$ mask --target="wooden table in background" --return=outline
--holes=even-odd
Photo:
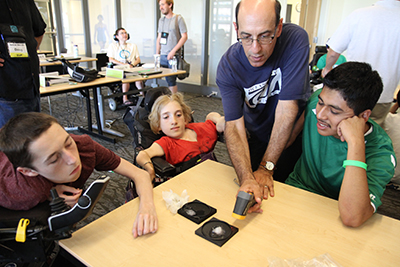
[[[97,61],[97,58],[87,57],[82,56],[84,57],[79,57],[79,59],[74,59],[68,60],[69,62],[73,64],[77,63],[86,62]],[[46,60],[40,60],[40,67],[43,67],[56,65],[60,65],[63,63],[59,60],[58,60],[50,62]]]
[[[104,108],[104,100],[114,97],[121,96],[124,94],[137,94],[141,91],[147,91],[149,88],[141,90],[132,90],[126,93],[111,94],[106,96],[102,95],[101,90],[101,86],[106,86],[116,84],[121,82],[126,83],[132,83],[138,81],[143,81],[151,79],[157,79],[178,74],[185,73],[185,71],[172,72],[172,70],[167,68],[161,68],[162,73],[158,74],[145,76],[137,75],[133,75],[121,80],[116,78],[106,77],[99,78],[93,81],[84,83],[77,83],[75,86],[67,83],[60,84],[56,84],[46,87],[40,87],[41,96],[49,96],[64,93],[73,92],[79,90],[84,90],[88,96],[89,94],[89,90],[93,88],[93,97],[96,119],[97,123],[94,125],[91,124],[92,119],[90,110],[90,99],[86,97],[87,107],[88,129],[78,127],[78,130],[83,132],[113,143],[116,142],[115,138],[110,138],[104,135],[104,132],[121,137],[125,137],[123,134],[105,127]],[[147,70],[149,69],[135,68],[134,71],[140,71]],[[93,131],[93,128],[97,129],[98,134]]]
[[[144,76],[141,75],[129,76],[129,73],[127,78],[122,79],[123,84],[124,83],[132,83],[138,81],[143,81],[151,79],[159,79],[168,76],[172,76],[186,73],[186,71],[182,70],[177,70],[177,72],[173,72],[170,68],[162,68],[159,70],[163,72],[159,74],[147,75],[149,76],[143,75]],[[129,69],[135,72],[144,71],[153,71],[153,69],[146,69],[141,67],[137,67],[135,68]]]
[[[80,90],[84,91],[86,95],[87,112],[88,128],[87,130],[78,126],[78,130],[91,135],[113,143],[115,143],[115,138],[110,138],[104,135],[103,132],[102,118],[101,117],[103,111],[100,109],[98,104],[99,102],[96,91],[102,86],[106,86],[118,83],[122,80],[113,78],[106,77],[102,77],[92,81],[83,83],[71,84],[68,83],[56,84],[46,87],[40,87],[40,91],[41,97],[54,95],[64,93],[72,92]],[[93,130],[92,120],[90,99],[89,94],[89,89],[93,89],[93,95],[94,107],[98,131],[96,134]]]
[[[159,229],[157,233],[133,239],[131,231],[138,208],[139,201],[136,199],[120,207],[73,233],[72,238],[60,241],[61,247],[88,266],[268,266],[268,259],[274,257],[285,259],[299,258],[310,259],[329,252],[333,259],[343,266],[398,266],[400,261],[400,221],[376,213],[365,224],[358,228],[350,228],[343,225],[339,216],[337,201],[277,182],[275,184],[276,196],[263,202],[263,214],[248,214],[244,221],[236,220],[231,216],[238,187],[232,180],[237,176],[233,168],[213,161],[206,161],[179,175],[154,189],[154,198],[159,220]],[[162,196],[162,192],[171,190],[180,195],[185,188],[191,200],[197,199],[217,209],[217,213],[213,216],[239,228],[239,232],[221,247],[203,239],[194,233],[200,226],[178,214],[174,215],[167,209]]]

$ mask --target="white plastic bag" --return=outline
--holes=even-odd
[[[189,196],[187,193],[186,189],[182,192],[181,196],[178,195],[171,190],[169,191],[164,191],[162,192],[162,196],[164,200],[166,203],[167,208],[174,214],[176,214],[178,209],[179,209],[185,204],[188,202]]]
[[[306,260],[299,258],[287,260],[278,258],[272,258],[268,259],[269,265],[269,267],[342,267],[340,264],[333,260],[333,258],[327,253],[323,254],[310,260]]]

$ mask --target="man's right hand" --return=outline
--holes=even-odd
[[[249,208],[248,213],[256,212],[257,213],[262,213],[263,211],[261,208],[261,206],[263,195],[261,188],[258,183],[255,179],[246,179],[242,184],[237,192],[242,191],[249,193],[253,193],[255,199],[257,203],[253,206]]]
[[[4,59],[0,57],[0,67],[3,67],[5,65],[3,63],[6,61]]]

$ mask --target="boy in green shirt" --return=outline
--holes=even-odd
[[[358,227],[371,217],[378,207],[382,204],[380,200],[387,184],[393,175],[396,161],[391,140],[381,127],[369,118],[371,111],[375,105],[383,89],[382,81],[378,73],[372,70],[369,64],[356,62],[348,62],[340,65],[328,73],[324,80],[324,87],[316,92],[310,97],[306,109],[296,125],[293,133],[294,137],[303,127],[303,152],[294,169],[285,183],[331,198],[338,199],[339,212],[343,223],[348,226]]]

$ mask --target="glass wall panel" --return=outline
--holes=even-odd
[[[53,29],[54,30],[50,4],[49,0],[36,0],[35,2],[37,7],[41,14],[43,19],[45,22],[47,26],[45,30],[45,33],[42,40],[39,50],[43,52],[50,52],[54,54],[55,50],[55,46],[54,44],[55,40],[54,35]]]
[[[185,60],[192,65],[191,66],[190,76],[182,82],[196,84],[201,85],[202,67],[202,54],[201,56],[205,22],[204,20],[205,16],[204,3],[205,0],[193,0],[189,1],[185,0],[174,0],[174,13],[182,15],[186,23],[188,35],[188,39],[184,46],[185,50]]]
[[[141,60],[144,63],[153,63],[153,55],[155,52],[155,44],[157,36],[155,22],[156,8],[158,8],[158,1],[140,0],[121,0],[121,5],[122,27],[126,29],[130,36],[129,42],[137,44]],[[110,30],[110,32],[115,33],[116,28]]]
[[[82,0],[61,0],[61,15],[64,37],[64,48],[60,48],[62,51],[72,55],[73,53],[73,45],[78,45],[79,55],[84,56],[85,54],[85,45],[84,26],[82,4]]]
[[[209,67],[208,84],[214,86],[216,85],[216,73],[218,64],[222,56],[230,46],[233,35],[236,36],[233,26],[232,21],[234,21],[234,11],[235,7],[232,0],[212,0],[210,8],[210,26],[209,63]]]
[[[115,0],[88,0],[89,10],[89,21],[91,37],[91,42],[92,54],[94,57],[96,53],[103,52],[107,52],[107,48],[113,41],[113,35],[116,29],[116,17]]]

